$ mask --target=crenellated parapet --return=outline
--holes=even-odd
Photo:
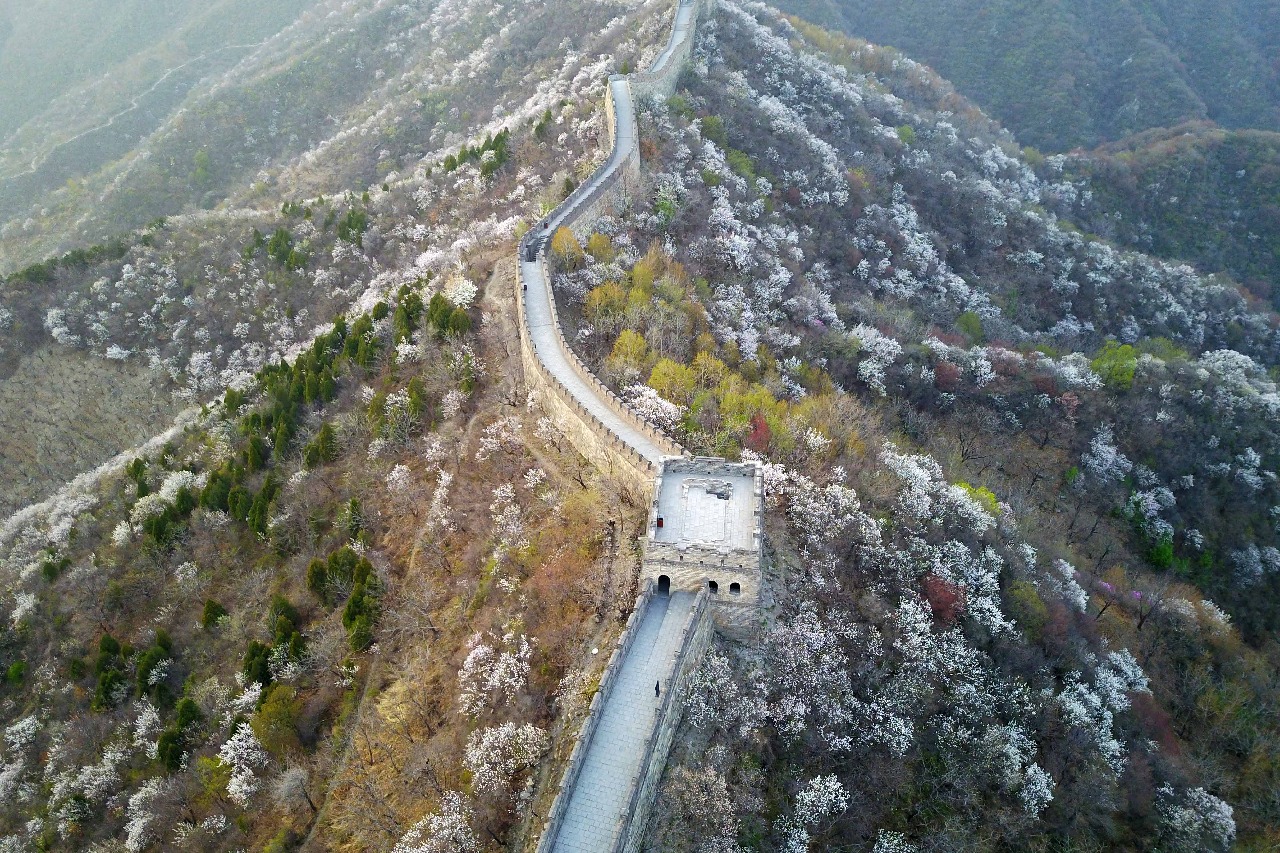
[[[595,463],[645,489],[666,457],[686,455],[683,448],[634,413],[582,363],[565,338],[556,306],[547,259],[550,240],[559,227],[567,227],[582,241],[588,237],[600,217],[624,209],[639,179],[640,161],[634,97],[670,97],[691,51],[697,19],[711,8],[713,0],[679,0],[669,42],[646,72],[609,77],[604,106],[609,156],[604,164],[560,205],[530,228],[518,245],[517,292],[522,356],[527,376],[577,449]]]
[[[763,473],[759,463],[697,457],[667,459],[654,483],[642,571],[660,589],[709,593],[714,621],[721,630],[740,639],[748,639],[759,624],[763,548],[762,525],[763,501]]]
[[[599,468],[629,485],[650,507],[639,599],[607,664],[540,834],[537,850],[612,853],[638,851],[691,681],[715,629],[746,640],[758,629],[761,574],[762,474],[757,464],[691,457],[679,444],[639,417],[583,364],[563,335],[546,257],[552,235],[563,226],[584,241],[602,216],[624,210],[638,184],[640,165],[635,98],[669,98],[692,51],[696,20],[710,8],[712,0],[679,0],[670,40],[646,73],[609,77],[604,104],[609,150],[608,160],[555,210],[534,225],[520,241],[516,287],[522,361],[530,392],[579,452]]]

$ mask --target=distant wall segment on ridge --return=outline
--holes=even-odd
[[[653,67],[643,72],[631,75],[633,97],[665,100],[674,94],[680,76],[693,52],[697,21],[710,13],[714,5],[714,0],[683,0],[678,4],[675,24],[667,46],[656,60]]]
[[[563,335],[551,287],[551,275],[545,260],[551,236],[559,227],[567,227],[582,241],[588,237],[599,218],[624,208],[638,183],[640,163],[633,88],[646,96],[669,96],[691,51],[697,20],[711,6],[711,0],[680,0],[669,41],[650,71],[640,74],[611,76],[606,90],[604,109],[608,134],[609,157],[605,164],[546,218],[536,223],[520,242],[516,281],[520,323],[522,358],[530,386],[543,394],[543,402],[578,450],[603,469],[622,476],[645,491],[660,466],[660,460],[625,447],[540,360],[529,331],[525,301],[530,287],[544,289],[557,345],[570,368],[608,410],[642,434],[666,456],[686,455],[679,445],[641,419],[584,366]]]

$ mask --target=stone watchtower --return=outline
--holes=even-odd
[[[674,590],[709,592],[714,622],[722,632],[745,640],[759,625],[761,592],[763,472],[755,462],[736,463],[717,458],[667,458],[655,483],[642,571],[645,577],[653,579],[658,593]]]

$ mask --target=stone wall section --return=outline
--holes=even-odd
[[[637,416],[580,361],[563,334],[553,297],[550,308],[558,346],[574,373],[601,399],[610,411],[660,447],[665,457],[658,465],[619,438],[597,418],[538,359],[529,331],[524,295],[527,284],[520,264],[535,263],[547,288],[551,280],[545,257],[550,235],[562,224],[585,242],[599,218],[625,209],[640,179],[639,147],[636,138],[619,139],[618,101],[627,98],[627,110],[634,117],[634,98],[665,99],[673,95],[682,69],[692,53],[697,19],[711,10],[715,0],[680,0],[670,40],[651,70],[641,74],[611,76],[604,101],[609,159],[602,173],[595,175],[520,241],[516,288],[522,361],[527,383],[576,449],[600,469],[633,486],[653,502],[639,598],[605,670],[566,767],[540,837],[537,853],[548,853],[556,837],[616,677],[656,592],[659,576],[670,576],[674,588],[699,591],[694,611],[684,629],[674,680],[664,696],[656,725],[648,739],[641,772],[621,836],[612,853],[638,853],[692,678],[716,628],[743,637],[757,627],[760,589],[762,476],[758,465],[741,466],[721,460],[691,459],[681,446]],[[752,550],[678,547],[653,540],[659,482],[668,465],[670,470],[718,471],[728,465],[741,474],[745,466],[754,470],[755,508]],[[708,579],[723,579],[718,595],[708,591]],[[732,583],[741,585],[737,596],[727,593]]]
[[[600,470],[626,484],[640,495],[645,495],[651,487],[654,469],[649,460],[619,438],[582,405],[560,380],[550,373],[537,357],[525,321],[522,287],[517,289],[517,308],[520,317],[521,357],[527,387],[537,394],[541,406],[578,452]],[[673,454],[681,453],[681,448],[630,412],[612,392],[592,377],[602,399],[607,401],[614,412],[630,422]],[[568,355],[572,353],[557,325],[557,332]],[[574,355],[571,364],[578,360]]]
[[[639,853],[643,848],[648,820],[665,767],[674,735],[682,716],[692,676],[698,668],[709,645],[713,632],[712,608],[709,594],[703,590],[698,596],[694,611],[685,629],[675,676],[666,694],[654,730],[649,739],[640,780],[633,792],[627,820],[613,853]]]
[[[616,677],[634,640],[636,627],[643,619],[655,593],[653,584],[645,583],[619,640],[601,676],[600,685],[590,704],[587,716],[582,725],[544,825],[536,853],[549,853],[557,835],[592,739],[603,715],[603,708],[612,692]]]
[[[709,595],[703,591],[698,596],[691,614],[684,627],[674,675],[663,694],[664,698],[653,731],[647,739],[639,782],[633,791],[630,805],[614,849],[599,853],[633,853],[643,847],[643,835],[669,753],[672,739],[681,719],[691,680],[708,648],[714,631]],[[604,713],[619,672],[657,591],[653,583],[646,581],[626,626],[602,674],[599,688],[593,698],[542,829],[536,853],[551,853],[588,751]]]
[[[711,9],[714,0],[679,0],[671,36],[652,68],[640,74],[610,76],[604,97],[609,159],[603,175],[593,176],[519,242],[519,261],[536,261],[548,289],[552,280],[546,262],[546,242],[561,224],[570,229],[580,241],[588,238],[600,216],[611,215],[626,206],[629,192],[637,185],[641,171],[637,139],[619,139],[618,99],[627,98],[627,110],[634,116],[633,92],[645,97],[670,97],[692,49],[697,20]],[[529,385],[543,394],[544,404],[556,418],[577,450],[602,468],[646,490],[655,472],[653,465],[620,443],[600,422],[583,409],[560,381],[553,377],[537,359],[528,331],[523,296],[527,284],[518,262],[516,288],[520,326],[522,360]],[[550,305],[558,343],[573,370],[619,418],[643,432],[669,456],[685,456],[683,448],[636,415],[583,365],[564,337],[553,297]]]
[[[565,387],[538,359],[528,330],[524,299],[528,283],[518,262],[516,288],[522,359],[528,384],[543,395],[543,401],[577,450],[604,470],[621,476],[644,492],[648,488],[656,469],[651,463],[623,443],[583,407]],[[581,240],[586,240],[599,217],[616,212],[628,188],[627,172],[634,182],[639,171],[638,150],[633,143],[626,158],[613,164],[603,178],[583,185],[520,242],[520,261],[537,263],[542,280],[533,285],[550,287],[551,275],[546,260],[545,239],[563,224]],[[574,372],[614,414],[645,435],[668,455],[684,455],[684,448],[631,411],[614,392],[598,380],[581,361],[564,336],[553,294],[549,303],[558,347]],[[626,80],[611,80],[605,102],[612,146],[616,146],[615,90],[625,91]]]

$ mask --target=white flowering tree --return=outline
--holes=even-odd
[[[257,774],[269,763],[269,757],[249,725],[240,725],[228,740],[219,748],[218,758],[230,771],[227,787],[228,799],[243,808],[248,808],[261,786],[261,782]]]
[[[1199,787],[1186,791],[1180,795],[1169,786],[1164,786],[1157,793],[1157,807],[1160,817],[1159,836],[1168,849],[1176,851],[1223,851],[1231,849],[1236,833],[1233,809],[1230,805]]]
[[[782,820],[779,825],[784,839],[783,848],[788,853],[807,853],[811,846],[815,832],[819,834],[849,806],[849,795],[840,781],[833,775],[814,777],[795,795],[792,814]]]
[[[507,793],[517,775],[535,765],[547,749],[549,740],[545,731],[529,723],[519,725],[509,721],[499,725],[477,730],[468,738],[463,764],[472,775],[472,786],[477,793],[498,798]]]
[[[458,674],[460,712],[475,718],[502,701],[510,702],[523,690],[528,676],[532,646],[526,636],[509,630],[500,638],[492,638],[478,633],[469,642],[468,653]]]
[[[392,849],[392,853],[476,853],[481,849],[471,826],[474,818],[472,808],[458,792],[448,792],[444,796],[438,810],[423,817],[406,832]]]

